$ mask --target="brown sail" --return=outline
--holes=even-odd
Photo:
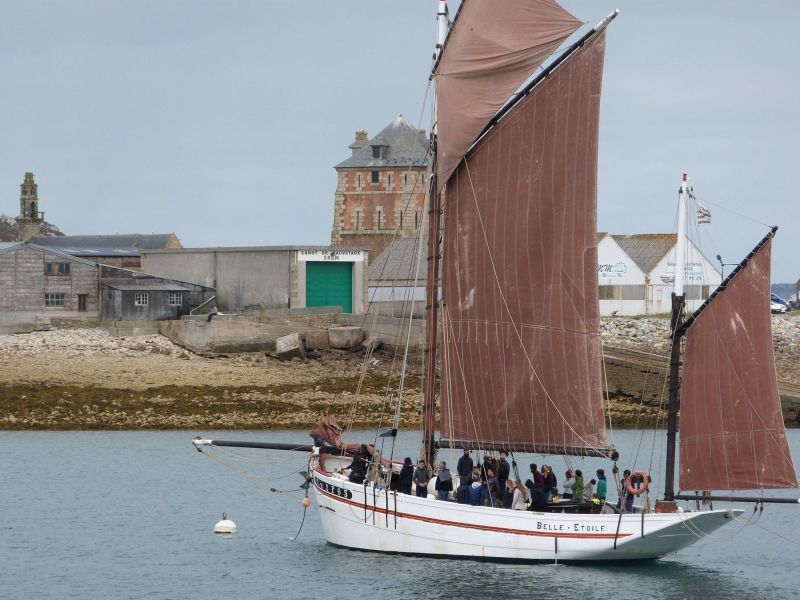
[[[604,32],[596,34],[511,109],[461,163],[447,184],[444,211],[441,437],[477,447],[572,453],[606,445],[602,398],[596,234],[596,187],[599,105],[605,42]]]
[[[724,288],[697,312],[687,331],[680,415],[680,488],[684,490],[730,490],[797,487],[797,480],[787,442],[778,392],[772,345],[770,305],[771,234],[752,257],[727,283]]]
[[[488,2],[484,0],[464,0],[455,24],[448,38],[442,60],[436,71],[438,102],[438,134],[437,159],[440,187],[444,184],[483,128],[514,92],[566,38],[583,24],[553,0],[504,0],[500,2]]]

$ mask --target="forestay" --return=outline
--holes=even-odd
[[[786,437],[778,390],[773,354],[770,307],[771,233],[765,241],[714,297],[696,313],[687,331],[680,415],[680,488],[684,490],[731,490],[797,487],[797,480]]]
[[[596,234],[596,186],[599,107],[605,40],[603,31],[590,38],[523,99],[472,149],[447,183],[444,205],[441,428],[444,439],[465,441],[469,446],[574,454],[606,445],[602,398]]]

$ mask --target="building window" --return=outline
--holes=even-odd
[[[355,214],[355,230],[359,230],[361,229],[362,221],[362,213],[361,209],[356,209]]]
[[[357,187],[361,187],[362,183],[361,174],[357,174]]]
[[[408,176],[407,173],[404,173],[403,176],[403,181],[404,185],[407,185],[408,182],[407,181]]]
[[[383,211],[379,209],[379,210],[376,211],[376,229],[380,231],[383,227],[383,218],[382,220],[383,215]]]
[[[392,182],[392,177],[390,172],[388,175],[387,173],[387,188],[391,188]]]
[[[65,293],[45,293],[45,307],[63,307],[65,304]]]
[[[686,300],[703,300],[707,299],[710,293],[710,285],[686,285],[684,289],[685,295]]]
[[[381,157],[381,150],[380,146],[372,146],[372,157],[376,159],[382,158]]]
[[[645,285],[621,285],[622,300],[645,300]]]
[[[416,231],[419,227],[419,217],[420,215],[418,210],[414,212],[414,228]]]
[[[174,306],[181,306],[183,302],[182,293],[180,292],[169,292],[169,305]]]
[[[599,300],[620,300],[622,297],[622,286],[614,285],[599,285]]]
[[[400,212],[399,219],[399,225],[400,229],[402,229],[404,225],[404,211],[401,210]]]
[[[66,276],[70,275],[70,263],[60,263],[46,262],[45,265],[45,275],[54,276]]]
[[[371,183],[376,184],[380,182],[380,175],[379,171],[371,171]]]
[[[136,292],[134,296],[134,306],[147,306],[149,303],[149,294],[145,292]]]

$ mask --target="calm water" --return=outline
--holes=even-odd
[[[298,541],[292,542],[303,514],[298,499],[264,490],[193,450],[188,432],[100,432],[30,433],[2,433],[2,486],[0,493],[0,598],[392,598],[399,597],[462,598],[684,598],[800,598],[800,576],[796,570],[800,554],[800,506],[768,506],[757,526],[733,524],[675,556],[645,566],[592,567],[500,564],[377,555],[334,548],[323,543],[317,513],[310,509]],[[305,467],[302,453],[237,450],[237,454],[255,462],[230,461],[258,478],[259,484],[292,490],[302,481],[295,472]],[[234,433],[197,432],[207,437],[307,442],[306,432]],[[616,432],[615,440],[623,455],[621,467],[630,467],[641,437],[633,432]],[[213,536],[212,529],[224,510],[237,523],[240,533],[227,539]],[[416,454],[419,436],[412,433],[399,437],[396,458]],[[647,435],[639,450],[638,468],[648,468],[653,442]],[[589,459],[574,464],[586,472],[607,464]],[[789,432],[795,458],[800,458],[800,431]],[[551,461],[559,474],[565,469],[561,458]],[[656,490],[661,488],[660,473],[653,467]]]

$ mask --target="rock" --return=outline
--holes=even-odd
[[[326,349],[330,348],[330,338],[328,329],[309,329],[306,333],[306,346],[310,349]]]
[[[360,327],[350,326],[342,326],[340,327],[333,327],[328,330],[330,346],[337,349],[348,349],[359,345],[363,336],[363,332]]]
[[[290,360],[294,358],[300,359],[305,357],[303,343],[298,333],[293,333],[288,335],[277,338],[276,343],[276,356],[281,360]]]

